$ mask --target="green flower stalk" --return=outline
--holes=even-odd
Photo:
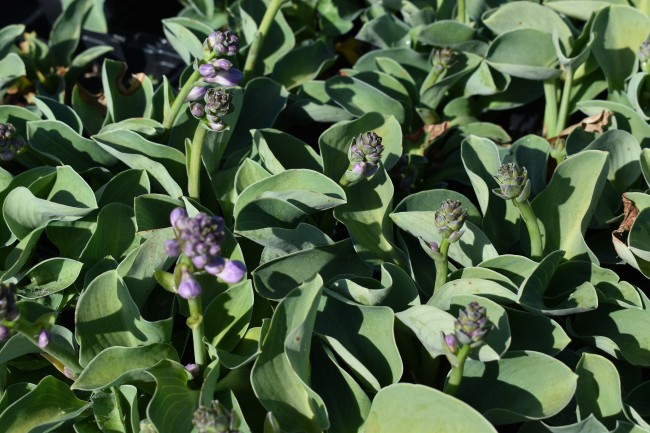
[[[196,102],[190,104],[190,110],[193,116],[201,120],[195,131],[193,139],[190,146],[187,164],[188,172],[188,192],[190,197],[200,199],[200,177],[202,149],[207,131],[220,132],[230,129],[228,125],[223,116],[233,111],[232,99],[231,94],[225,89],[209,88],[203,96],[204,104]]]
[[[558,111],[556,127],[554,136],[559,136],[566,127],[569,113],[569,102],[574,76],[572,65],[568,64],[564,66],[564,83]]]
[[[191,218],[183,208],[175,208],[170,215],[170,222],[175,234],[175,239],[166,241],[163,247],[166,254],[171,257],[181,255],[180,262],[176,269],[177,281],[176,293],[182,298],[187,300],[190,312],[187,324],[192,331],[195,362],[192,368],[194,376],[207,364],[206,350],[203,341],[205,334],[203,319],[202,288],[194,276],[200,272],[204,272],[211,275],[228,284],[234,284],[242,280],[246,275],[247,271],[245,266],[242,262],[221,257],[221,244],[226,239],[225,224],[223,218],[200,213]]]
[[[453,65],[455,58],[455,52],[450,48],[434,49],[432,56],[432,69],[422,86],[423,89],[427,89],[433,86],[443,78],[447,70]]]
[[[467,216],[467,211],[462,206],[460,201],[448,199],[443,202],[440,207],[435,213],[435,224],[441,237],[440,246],[432,242],[431,247],[435,254],[436,275],[434,291],[446,283],[448,274],[448,251],[450,244],[458,241],[464,232],[463,225]]]
[[[228,411],[222,404],[215,400],[211,407],[201,406],[195,411],[192,422],[198,433],[240,433],[239,427],[240,421],[236,413]]]
[[[500,187],[492,190],[494,194],[504,199],[509,200],[518,208],[529,234],[531,245],[531,255],[533,259],[538,260],[542,257],[543,251],[541,235],[537,219],[528,200],[531,189],[531,183],[527,175],[527,171],[524,167],[520,168],[514,163],[508,163],[500,166],[498,173],[494,177]]]
[[[352,185],[372,176],[378,171],[379,164],[384,147],[382,144],[382,138],[374,132],[361,133],[356,139],[352,139],[352,143],[348,151],[349,166],[340,181],[341,185],[346,186]]]
[[[463,374],[464,364],[472,349],[476,349],[484,344],[486,336],[492,327],[487,317],[485,307],[480,306],[477,302],[473,302],[468,305],[466,309],[460,310],[458,318],[454,324],[454,334],[442,334],[443,344],[443,349],[447,358],[452,366],[450,377],[443,391],[450,395],[455,395],[461,382]]]
[[[273,22],[282,5],[288,0],[271,0],[268,5],[266,11],[250,46],[246,59],[243,72],[244,76],[244,83],[246,83],[253,78],[253,74],[258,60],[258,56]]]
[[[457,18],[458,22],[465,24],[467,22],[466,15],[466,0],[458,0],[457,7]]]

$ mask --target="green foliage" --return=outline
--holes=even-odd
[[[648,6],[644,1],[491,1],[381,2],[275,0],[183,1],[180,14],[161,20],[160,29],[179,56],[180,78],[159,76],[108,57],[111,46],[81,47],[83,31],[111,32],[102,0],[67,0],[48,37],[17,23],[0,30],[0,124],[12,123],[15,131],[0,139],[0,430],[9,432],[146,433],[201,433],[205,428],[250,433],[399,433],[403,432],[650,433],[648,368],[650,364],[650,301],[644,280],[650,277],[650,58]],[[231,73],[230,110],[223,115],[224,131],[205,130],[197,107],[184,100],[197,87],[224,87],[207,72],[213,65],[220,80]],[[451,200],[467,212],[454,243],[435,220],[442,203]],[[350,181],[352,144],[369,132],[381,138],[362,157],[374,170]],[[503,195],[500,167],[515,167],[523,181],[514,195]],[[208,221],[189,242],[188,221]],[[17,136],[25,140],[25,148],[11,153]],[[460,330],[477,345],[461,342]]]

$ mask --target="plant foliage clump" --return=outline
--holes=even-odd
[[[650,267],[650,20],[645,2],[499,1],[378,2],[317,0],[182,0],[177,14],[158,25],[177,61],[177,75],[130,69],[115,46],[93,45],[82,35],[108,35],[111,25],[103,0],[69,0],[47,34],[37,34],[19,22],[0,28],[0,428],[3,432],[150,433],[400,433],[405,432],[650,433],[650,301],[647,290]]]

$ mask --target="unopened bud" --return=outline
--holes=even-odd
[[[349,166],[344,176],[348,184],[353,184],[358,182],[375,174],[378,170],[378,166],[384,147],[382,144],[382,138],[374,132],[366,132],[353,139],[352,143],[348,151]]]
[[[237,54],[239,50],[239,41],[237,36],[228,31],[223,32],[217,31],[209,35],[205,43],[206,47],[210,50],[214,51],[216,54],[230,56]]]
[[[38,346],[42,349],[46,348],[49,345],[51,337],[51,333],[47,330],[42,328],[38,336]]]
[[[208,89],[207,87],[200,86],[196,86],[191,89],[191,90],[185,99],[185,102],[193,101],[197,101],[202,100]]]
[[[190,111],[193,117],[200,119],[204,117],[205,111],[204,106],[199,102],[194,102],[190,104]]]
[[[198,364],[192,363],[188,363],[190,364],[185,365],[185,369],[191,374],[193,378],[195,378],[199,375],[200,371],[200,367]]]
[[[453,334],[446,334],[444,338],[444,342],[447,347],[452,354],[457,354],[458,352],[458,342],[456,336]]]
[[[193,277],[190,272],[187,271],[187,269],[183,269],[182,272],[181,281],[178,287],[178,293],[182,298],[187,299],[195,299],[201,295],[201,287],[197,281]]]
[[[467,210],[463,208],[460,201],[448,199],[443,202],[440,207],[435,213],[435,224],[439,232],[443,239],[448,239],[448,243],[453,243],[459,240],[464,232],[462,228],[467,216]]]
[[[491,328],[491,325],[486,315],[486,308],[481,306],[476,302],[471,302],[466,309],[460,310],[458,318],[455,323],[455,335],[460,345],[464,346],[469,345],[473,348],[481,346],[484,342],[485,337]]]
[[[512,199],[518,202],[523,202],[527,200],[530,194],[531,184],[527,176],[527,171],[525,167],[520,168],[514,163],[508,163],[500,166],[498,173],[494,177],[499,185],[498,189],[491,190],[498,196],[505,199]]]
[[[245,276],[247,272],[245,265],[241,262],[237,260],[228,260],[225,264],[222,270],[216,276],[221,280],[229,284],[233,284],[237,283],[242,280]]]

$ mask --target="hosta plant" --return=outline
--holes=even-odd
[[[104,1],[69,0],[48,34],[37,34],[20,22],[0,28],[0,429],[4,432],[105,433],[400,433],[405,432],[650,433],[650,304],[647,280],[650,274],[650,166],[648,9],[644,2],[502,1],[378,2],[275,0],[186,0],[157,26],[185,69],[175,78],[130,69],[104,46],[85,47],[83,33],[110,31]]]

